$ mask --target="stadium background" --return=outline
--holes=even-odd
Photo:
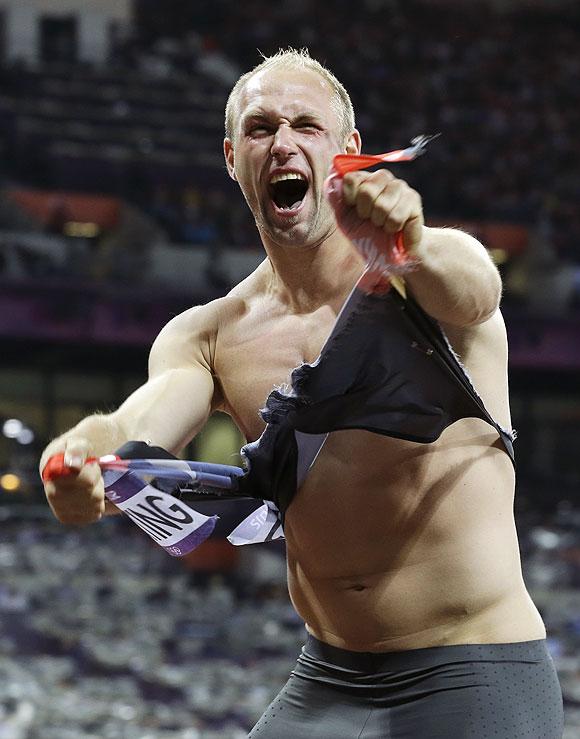
[[[183,308],[219,296],[261,260],[257,235],[241,196],[225,174],[221,152],[224,100],[238,76],[280,46],[306,47],[333,70],[351,92],[367,152],[401,147],[420,132],[442,132],[428,154],[403,172],[423,195],[428,224],[460,225],[483,239],[501,268],[506,286],[503,306],[511,343],[511,391],[519,476],[516,508],[526,579],[546,621],[565,696],[568,739],[580,736],[580,516],[578,435],[580,416],[580,174],[580,10],[577,3],[556,1],[362,0],[355,7],[347,0],[278,2],[214,0],[0,0],[0,428],[0,739],[231,739],[243,737],[284,680],[305,634],[286,597],[283,548],[274,544],[235,550],[219,537],[223,530],[184,562],[171,559],[120,518],[80,530],[60,526],[49,516],[35,469],[43,444],[91,411],[112,409],[145,378],[148,347],[161,326]],[[190,458],[233,463],[242,440],[225,416],[216,416],[187,452]]]

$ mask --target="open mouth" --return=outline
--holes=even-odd
[[[269,190],[272,200],[278,209],[288,211],[294,211],[300,208],[309,188],[308,183],[304,177],[297,173],[286,173],[273,176],[270,181]]]

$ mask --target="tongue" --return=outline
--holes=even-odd
[[[302,204],[303,200],[303,198],[292,203],[282,204],[278,205],[274,199],[274,203],[279,209],[284,211],[297,209]]]

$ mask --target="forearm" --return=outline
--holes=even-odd
[[[501,295],[501,279],[485,248],[475,239],[466,233],[454,229],[430,228],[424,227],[424,237],[414,252],[419,260],[419,267],[405,276],[406,283],[412,295],[426,312],[440,322],[458,326],[476,325],[488,319],[498,308]]]
[[[41,475],[50,457],[59,453],[64,453],[65,475],[57,466],[43,482],[48,501],[56,517],[63,523],[83,524],[99,520],[110,506],[106,504],[103,478],[99,465],[86,460],[112,453],[130,440],[148,440],[171,451],[181,449],[204,424],[211,411],[214,385],[210,367],[203,353],[201,340],[193,341],[192,336],[198,336],[207,323],[200,311],[190,311],[177,317],[160,333],[151,350],[148,381],[132,393],[117,410],[110,414],[89,416],[74,427],[51,442],[43,452],[40,462]],[[197,329],[189,324],[192,318],[198,318]]]

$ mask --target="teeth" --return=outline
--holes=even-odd
[[[305,180],[305,177],[298,173],[291,172],[287,173],[279,174],[273,176],[270,180],[270,184],[272,185],[285,180]]]

